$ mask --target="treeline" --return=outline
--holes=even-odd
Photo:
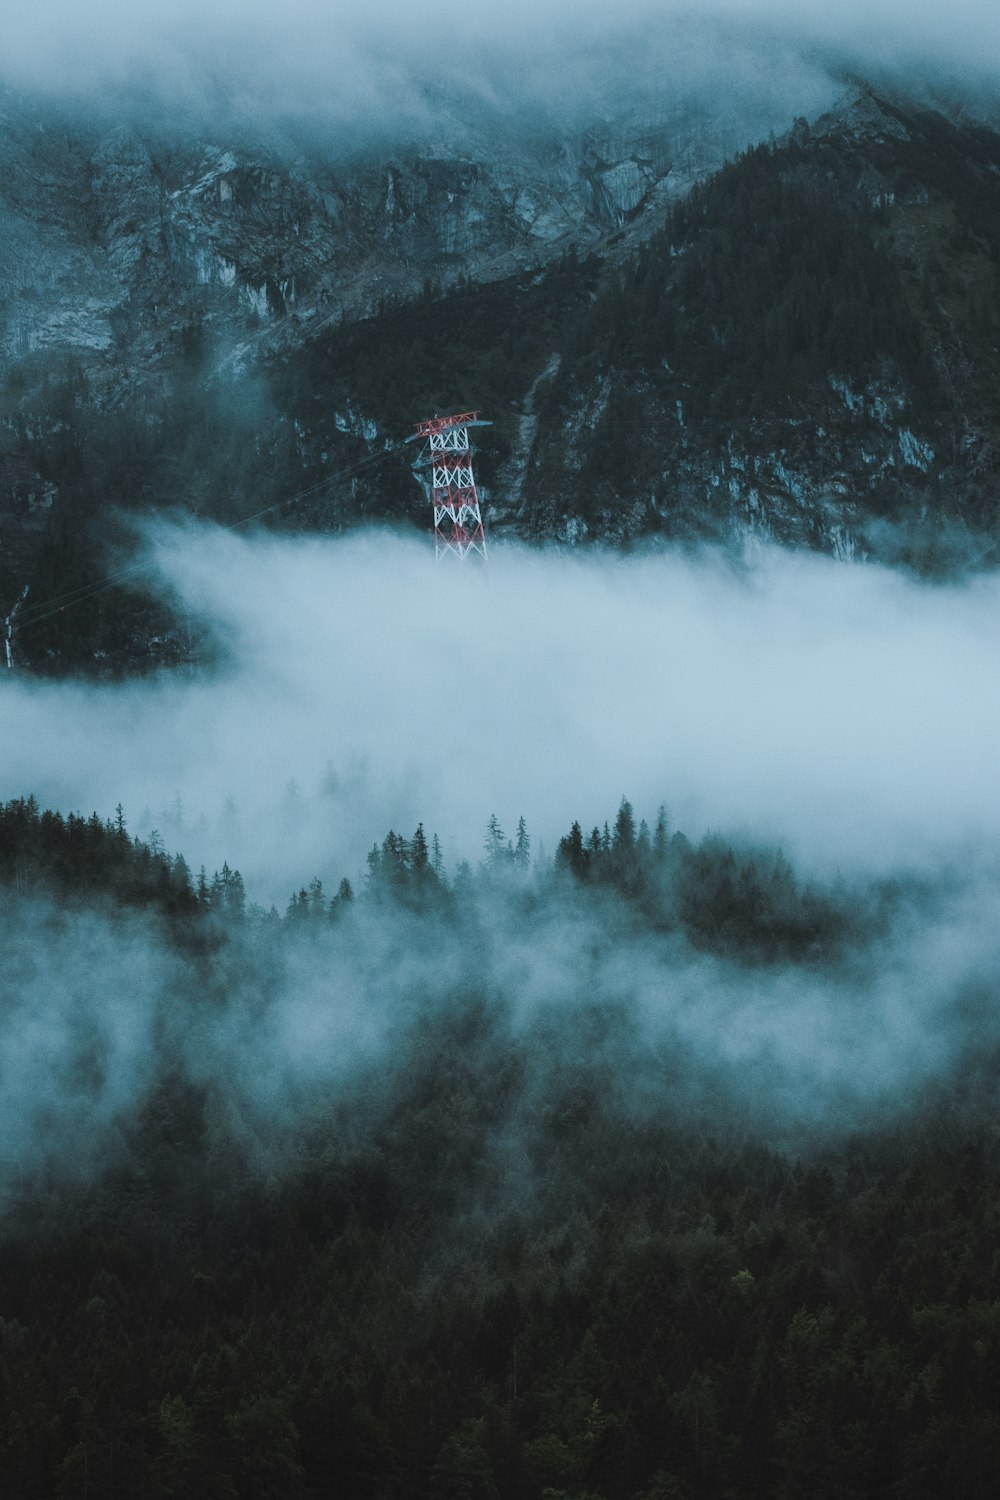
[[[246,895],[241,875],[226,864],[209,879],[203,868],[194,879],[182,853],[169,854],[156,830],[145,840],[129,835],[120,803],[114,819],[101,819],[96,812],[87,817],[41,809],[33,795],[0,804],[0,889],[10,898],[54,897],[64,902],[92,904],[106,901],[133,908],[146,908],[172,919],[212,918],[227,924],[242,921],[246,914]]]
[[[669,834],[665,809],[661,808],[652,833],[644,820],[637,826],[632,805],[623,798],[612,829],[594,827],[586,839],[577,821],[558,844],[555,864],[585,886],[604,887],[624,895],[655,930],[681,929],[695,946],[748,961],[829,957],[838,941],[851,931],[857,940],[868,930],[865,911],[798,882],[791,864],[779,853],[737,852],[721,838],[708,836],[694,846],[682,832]]]
[[[484,833],[483,857],[476,868],[464,860],[449,876],[438,835],[428,838],[421,822],[410,839],[391,831],[369,851],[360,889],[345,875],[331,896],[317,877],[291,894],[284,916],[287,929],[306,922],[339,920],[355,903],[396,907],[451,921],[459,919],[464,903],[500,880],[531,902],[561,899],[570,879],[584,901],[590,896],[622,899],[637,926],[656,933],[679,932],[696,948],[750,962],[830,960],[845,942],[865,942],[893,896],[889,889],[859,897],[821,891],[801,881],[781,853],[737,850],[714,834],[694,844],[681,831],[670,832],[662,807],[652,830],[623,798],[614,821],[584,836],[578,821],[559,841],[553,861],[532,861],[532,840],[523,816],[509,839],[493,814]],[[121,806],[113,820],[42,811],[31,796],[0,805],[0,885],[16,896],[50,892],[83,902],[102,896],[130,906],[153,907],[170,917],[236,928],[246,923],[274,927],[280,914],[249,903],[240,872],[225,864],[209,878],[203,868],[194,878],[182,854],[168,854],[157,831],[146,840],[129,836]]]
[[[664,932],[663,991],[706,966],[691,946],[722,952],[736,1003],[743,962],[812,960],[866,929],[846,899],[809,891],[781,857],[686,841],[661,815],[647,828],[623,800],[613,821],[585,835],[575,822],[550,860],[537,857],[524,819],[510,834],[491,816],[478,861],[449,869],[435,835],[389,833],[330,899],[317,879],[294,894],[284,917],[249,905],[237,872],[196,878],[152,836],[132,839],[123,820],[54,816],[26,798],[0,807],[0,874],[6,936],[29,918],[27,895],[94,895],[96,922],[107,904],[164,912],[149,953],[164,975],[164,1000],[134,1100],[115,1109],[91,1172],[0,1152],[0,1488],[7,1500],[113,1500],[124,1495],[233,1500],[682,1500],[992,1496],[1000,1453],[995,1371],[1000,1363],[998,1064],[969,994],[955,996],[977,1042],[918,1097],[818,1126],[793,1072],[768,1104],[768,1057],[750,1056],[743,1090],[691,1040],[649,1026],[626,998],[635,937]],[[86,959],[74,950],[63,1030],[78,1037],[79,1059],[60,1042],[51,1075],[35,1075],[43,1123],[79,1094],[80,1147],[107,1058],[79,1000]],[[14,1026],[20,969],[0,975],[0,1027]],[[518,948],[514,969],[492,965],[489,944]],[[564,994],[565,973],[577,953],[580,994]],[[606,959],[612,985],[585,987]],[[835,1030],[866,1024],[851,1007]]]
[[[715,834],[693,843],[680,831],[669,831],[666,809],[661,807],[652,830],[624,797],[612,825],[595,826],[585,838],[578,820],[559,841],[552,862],[532,862],[532,841],[523,816],[509,839],[494,813],[487,824],[478,870],[463,860],[449,881],[437,835],[429,843],[421,823],[410,841],[392,831],[368,853],[362,898],[451,917],[461,912],[465,899],[478,893],[488,897],[491,885],[502,880],[507,891],[520,892],[528,904],[564,898],[569,880],[576,889],[575,900],[619,898],[636,927],[660,934],[677,932],[699,950],[732,957],[742,962],[830,961],[847,942],[865,943],[886,918],[895,894],[891,888],[857,893],[823,891],[799,880],[790,862],[778,851],[738,850]],[[327,908],[319,881],[294,895],[287,915],[337,915],[355,894],[347,879]]]

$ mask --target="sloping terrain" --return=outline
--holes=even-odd
[[[672,212],[668,226],[595,299],[551,386],[530,480],[526,523],[539,532],[585,522],[589,532],[618,538],[649,531],[708,536],[748,533],[854,555],[864,553],[938,568],[994,555],[995,526],[1000,226],[1000,138],[985,129],[953,127],[938,115],[906,113],[867,94],[842,113],[797,128],[778,149],[760,147],[724,169]]]
[[[1000,135],[863,93],[778,142],[751,149],[690,189],[696,170],[676,174],[631,143],[638,180],[590,141],[566,178],[569,149],[502,167],[549,204],[530,226],[499,207],[501,166],[417,159],[364,185],[362,174],[324,200],[320,170],[190,146],[170,153],[121,134],[84,144],[13,132],[21,165],[5,179],[6,361],[0,398],[0,616],[28,583],[18,659],[50,668],[179,659],[189,647],[162,616],[111,591],[59,615],[46,603],[105,575],[127,515],[174,507],[233,523],[269,509],[271,523],[332,530],[379,518],[422,523],[422,497],[409,475],[402,438],[429,411],[477,405],[496,423],[479,466],[493,531],[543,540],[768,539],[943,572],[995,559],[1000,218]]]

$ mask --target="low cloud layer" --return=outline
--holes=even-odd
[[[7,22],[0,75],[17,86],[99,98],[112,109],[130,95],[189,107],[203,114],[310,119],[366,128],[433,127],[446,116],[449,90],[475,96],[505,111],[529,104],[564,110],[584,101],[591,110],[653,105],[700,90],[717,112],[726,106],[727,84],[735,79],[748,97],[783,99],[788,114],[820,105],[832,68],[987,78],[1000,62],[1000,35],[994,7],[981,0],[946,7],[881,0],[819,8],[794,0],[633,0],[614,8],[557,0],[538,6],[520,0],[503,7],[434,0],[429,5],[361,7],[352,0],[290,0],[285,7],[217,0],[131,5],[109,0],[84,12],[64,0],[43,0]]]
[[[424,540],[371,533],[340,541],[250,538],[210,529],[164,529],[151,542],[161,583],[182,610],[210,622],[228,657],[225,668],[122,685],[36,682],[8,673],[0,685],[0,796],[36,794],[43,804],[109,816],[121,800],[134,831],[156,827],[168,847],[180,847],[193,864],[239,864],[254,898],[277,901],[313,874],[357,877],[366,849],[391,827],[409,835],[418,821],[441,835],[447,859],[479,858],[483,827],[493,811],[510,833],[520,814],[549,850],[575,817],[588,827],[612,815],[623,794],[650,820],[664,801],[675,824],[694,836],[711,829],[783,846],[813,870],[879,873],[992,856],[1000,841],[995,772],[1000,746],[1000,580],[991,577],[960,586],[928,587],[881,568],[767,550],[741,568],[719,554],[622,557],[495,548],[490,573],[437,567]]]
[[[442,1036],[462,1034],[461,1016],[480,1014],[479,1040],[462,1064],[488,1073],[517,1059],[518,1086],[484,1136],[492,1198],[523,1203],[537,1174],[526,1157],[526,1139],[567,1079],[593,1079],[604,1109],[705,1124],[714,1136],[751,1131],[797,1152],[814,1140],[879,1124],[969,1093],[973,1111],[984,1104],[977,1080],[990,1076],[1000,1044],[1000,1020],[994,1000],[1000,973],[994,882],[954,884],[912,912],[904,906],[873,943],[832,964],[755,968],[693,953],[678,936],[628,928],[619,909],[555,886],[526,903],[521,889],[480,887],[456,920],[357,903],[337,923],[286,941],[268,925],[241,933],[214,958],[206,1003],[206,972],[169,946],[162,926],[98,910],[64,912],[24,899],[0,932],[0,1200],[46,1175],[82,1182],[148,1148],[160,1128],[154,1094],[164,1081],[194,1089],[190,1140],[176,1127],[168,1146],[183,1173],[195,1171],[185,1153],[204,1132],[204,1151],[268,1179],[301,1162],[311,1126],[341,1109],[337,1148],[350,1155],[346,1129],[366,1130],[394,1108],[419,1068],[432,1068]]]
[[[358,1120],[374,1117],[453,1010],[484,1005],[484,1056],[520,1057],[518,1094],[488,1137],[498,1180],[530,1193],[523,1135],[567,1070],[595,1074],[615,1107],[712,1121],[712,1131],[750,1128],[796,1150],[815,1135],[883,1121],[974,1087],[999,1047],[995,766],[1000,745],[1000,578],[932,589],[880,568],[767,550],[742,566],[717,553],[631,557],[496,547],[491,569],[437,567],[425,541],[376,533],[339,541],[240,536],[209,528],[160,528],[149,540],[159,589],[214,629],[226,666],[115,687],[0,678],[0,794],[108,815],[121,799],[133,827],[153,825],[192,861],[240,863],[253,898],[278,901],[313,874],[358,877],[365,848],[391,825],[409,834],[419,819],[442,834],[448,860],[477,859],[491,809],[511,828],[520,812],[549,851],[573,818],[601,822],[625,792],[650,816],[662,800],[692,836],[710,827],[784,845],[811,871],[843,873],[857,932],[845,948],[797,963],[754,964],[694,952],[679,931],[636,924],[612,896],[527,875],[468,885],[458,914],[418,914],[361,900],[307,930],[250,924],[205,968],[145,918],[6,895],[14,919],[0,924],[0,1195],[50,1171],[84,1178],[129,1157],[158,1079],[185,1079],[195,1088],[208,1140],[229,1141],[251,1172],[281,1171],[308,1121],[347,1100]],[[917,871],[893,896],[865,894],[867,874]]]

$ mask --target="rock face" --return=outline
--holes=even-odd
[[[252,382],[262,357],[296,353],[330,330],[436,288],[488,283],[546,265],[572,248],[585,253],[614,241],[617,255],[658,223],[658,210],[720,164],[753,125],[697,118],[675,108],[570,126],[488,118],[481,108],[442,122],[433,135],[358,150],[325,150],[312,141],[200,138],[183,125],[143,129],[67,115],[0,91],[0,608],[30,580],[33,599],[60,581],[84,533],[100,534],[99,507],[171,502],[148,460],[165,447],[182,446],[190,480],[183,503],[201,489],[208,510],[215,476],[204,471],[218,445],[208,430],[210,405],[195,394],[187,417],[175,408],[195,369],[206,379]],[[113,446],[144,450],[134,475],[113,461]],[[336,428],[373,438],[377,426],[370,411]],[[129,435],[115,429],[116,411],[131,411]],[[164,410],[173,401],[173,426],[166,436]],[[361,408],[348,390],[343,411]],[[256,395],[236,399],[242,412]]]
[[[504,135],[472,127],[450,142],[427,140],[388,152],[326,157],[314,148],[276,150],[248,141],[221,144],[116,127],[105,131],[61,120],[7,97],[0,106],[0,351],[9,362],[40,351],[71,350],[87,361],[119,351],[129,365],[155,362],[158,346],[197,319],[229,342],[256,336],[268,323],[277,341],[300,336],[301,325],[322,316],[366,316],[385,299],[414,294],[429,280],[446,287],[461,277],[481,282],[545,261],[571,243],[594,247],[717,166],[733,146],[733,131],[679,117],[532,136],[508,127]]]
[[[738,165],[718,168],[747,132],[690,114],[653,112],[566,129],[471,125],[403,145],[333,156],[316,148],[70,124],[6,98],[0,103],[0,617],[27,582],[36,601],[99,568],[109,511],[173,504],[229,521],[320,484],[337,468],[390,449],[409,423],[442,401],[490,401],[492,456],[481,471],[492,525],[569,544],[663,535],[777,540],[849,556],[918,557],[927,536],[950,534],[955,555],[994,557],[1000,427],[992,394],[1000,385],[1000,136],[860,92]],[[405,463],[390,484],[360,476],[346,498],[296,511],[296,524],[331,526],[407,512]]]

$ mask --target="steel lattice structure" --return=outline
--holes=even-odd
[[[478,410],[445,417],[438,417],[418,423],[408,442],[424,439],[423,446],[413,468],[419,481],[429,493],[433,509],[436,559],[452,555],[462,560],[474,553],[486,559],[486,540],[472,464],[473,449],[469,436],[469,428],[493,425],[479,418]]]

